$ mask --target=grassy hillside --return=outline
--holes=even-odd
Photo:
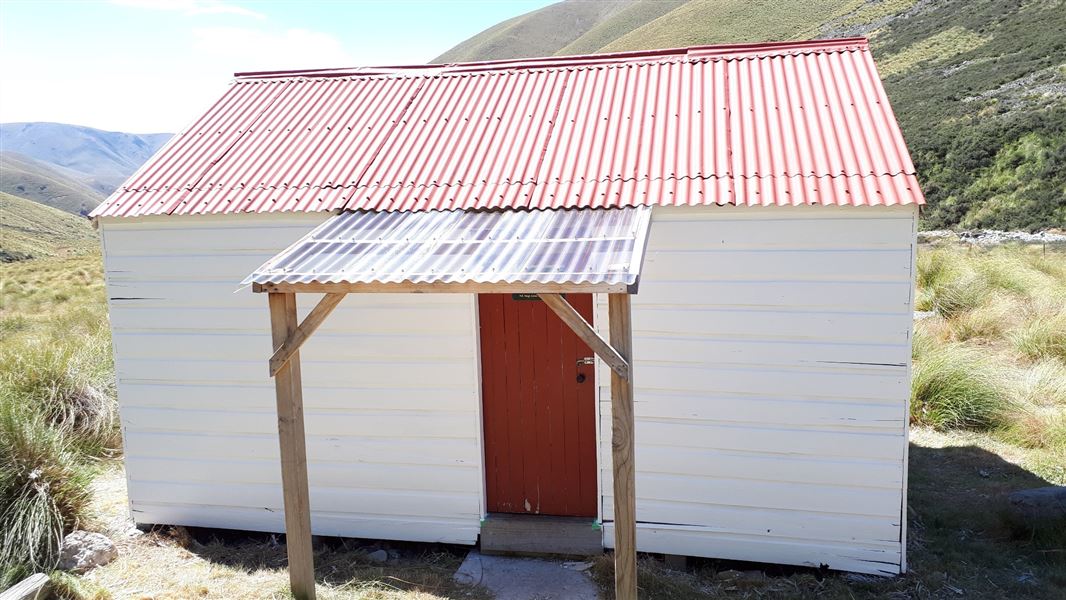
[[[652,2],[638,0],[630,3],[606,16],[575,40],[557,51],[558,54],[585,54],[600,51],[617,38],[619,32],[628,32],[639,28],[685,4],[687,0],[663,0]]]
[[[0,155],[0,192],[31,200],[76,215],[85,215],[98,205],[105,196],[78,180],[59,170],[39,161],[13,152],[3,151]]]
[[[618,37],[600,50],[605,52],[737,42],[753,42],[773,40],[806,39],[819,37],[819,28],[823,22],[838,18],[860,3],[846,0],[691,0],[667,14],[633,31],[619,31]]]
[[[97,236],[86,219],[22,198],[0,192],[0,262],[6,262],[59,255],[95,247]]]
[[[108,195],[173,136],[169,133],[149,134],[135,134],[105,131],[83,126],[44,122],[0,124],[0,136],[4,150],[18,153],[41,162],[87,185],[103,195]]]
[[[594,26],[612,14],[630,4],[634,0],[624,0],[620,2],[590,2],[558,3],[503,22],[460,44],[436,58],[431,62],[455,62],[485,60],[487,56],[496,59],[555,54],[559,49],[573,42]]]
[[[657,2],[642,0],[606,4],[568,0],[510,20],[476,36],[443,55],[442,59],[480,60],[520,56],[607,52],[720,43],[858,36],[868,36],[885,85],[919,171],[929,204],[923,215],[925,227],[1036,229],[1066,226],[1066,34],[1066,4],[1061,0],[944,0],[936,2],[905,0],[696,0]],[[553,19],[568,34],[554,37],[539,35]],[[594,12],[590,5],[613,8]]]

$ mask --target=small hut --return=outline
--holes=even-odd
[[[466,544],[497,550],[582,554],[617,547],[622,579],[636,551],[803,565],[885,575],[905,571],[907,440],[914,257],[920,192],[908,153],[864,38],[422,66],[240,73],[224,95],[92,213],[103,241],[131,512],[140,524],[177,524],[288,533],[295,590],[307,584],[310,534]]]

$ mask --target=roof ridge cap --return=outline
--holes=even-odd
[[[861,37],[848,38],[735,44],[723,44],[597,54],[506,59],[484,61],[413,65],[375,66],[277,71],[239,72],[233,75],[239,81],[275,79],[345,77],[396,75],[429,76],[441,74],[491,72],[546,68],[568,68],[671,61],[675,60],[719,58],[728,59],[754,58],[779,55],[868,50],[868,39]]]

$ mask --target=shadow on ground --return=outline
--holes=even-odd
[[[976,446],[932,447],[910,444],[908,515],[908,574],[899,577],[887,578],[782,566],[711,560],[690,560],[686,574],[667,570],[657,557],[643,556],[639,570],[640,598],[652,600],[685,600],[699,598],[814,598],[831,600],[947,598],[1063,600],[1066,594],[1066,525],[1048,522],[1044,531],[1062,531],[1062,535],[1039,540],[1008,525],[1004,518],[1009,492],[1052,485],[1047,481],[989,451]],[[606,598],[611,598],[613,571],[609,556],[596,562],[593,572]]]
[[[1008,524],[1004,517],[1009,492],[1052,484],[991,452],[976,446],[929,447],[911,443],[910,450],[908,515],[908,573],[901,577],[885,578],[761,564],[695,559],[684,573],[666,569],[658,555],[642,556],[640,567],[641,599],[684,600],[691,598],[795,598],[850,599],[896,598],[1063,599],[1066,586],[1066,526],[1050,523],[1046,527],[1061,530],[1063,535],[1037,538]],[[354,591],[389,590],[420,591],[443,598],[487,598],[487,591],[461,586],[451,579],[467,550],[459,546],[325,538],[315,552],[316,580],[334,588]],[[284,536],[192,528],[178,529],[176,535],[188,537],[178,542],[204,559],[248,572],[286,567]],[[593,573],[605,597],[611,597],[613,577],[609,554],[596,562]],[[370,553],[383,549],[391,558],[384,564],[371,560]],[[726,572],[739,573],[744,577],[722,577]]]

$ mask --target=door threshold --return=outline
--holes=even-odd
[[[483,554],[493,554],[533,556],[557,556],[582,557],[601,554],[603,550],[603,535],[602,528],[593,517],[565,517],[561,516],[497,513],[490,513],[481,526],[480,548]]]

